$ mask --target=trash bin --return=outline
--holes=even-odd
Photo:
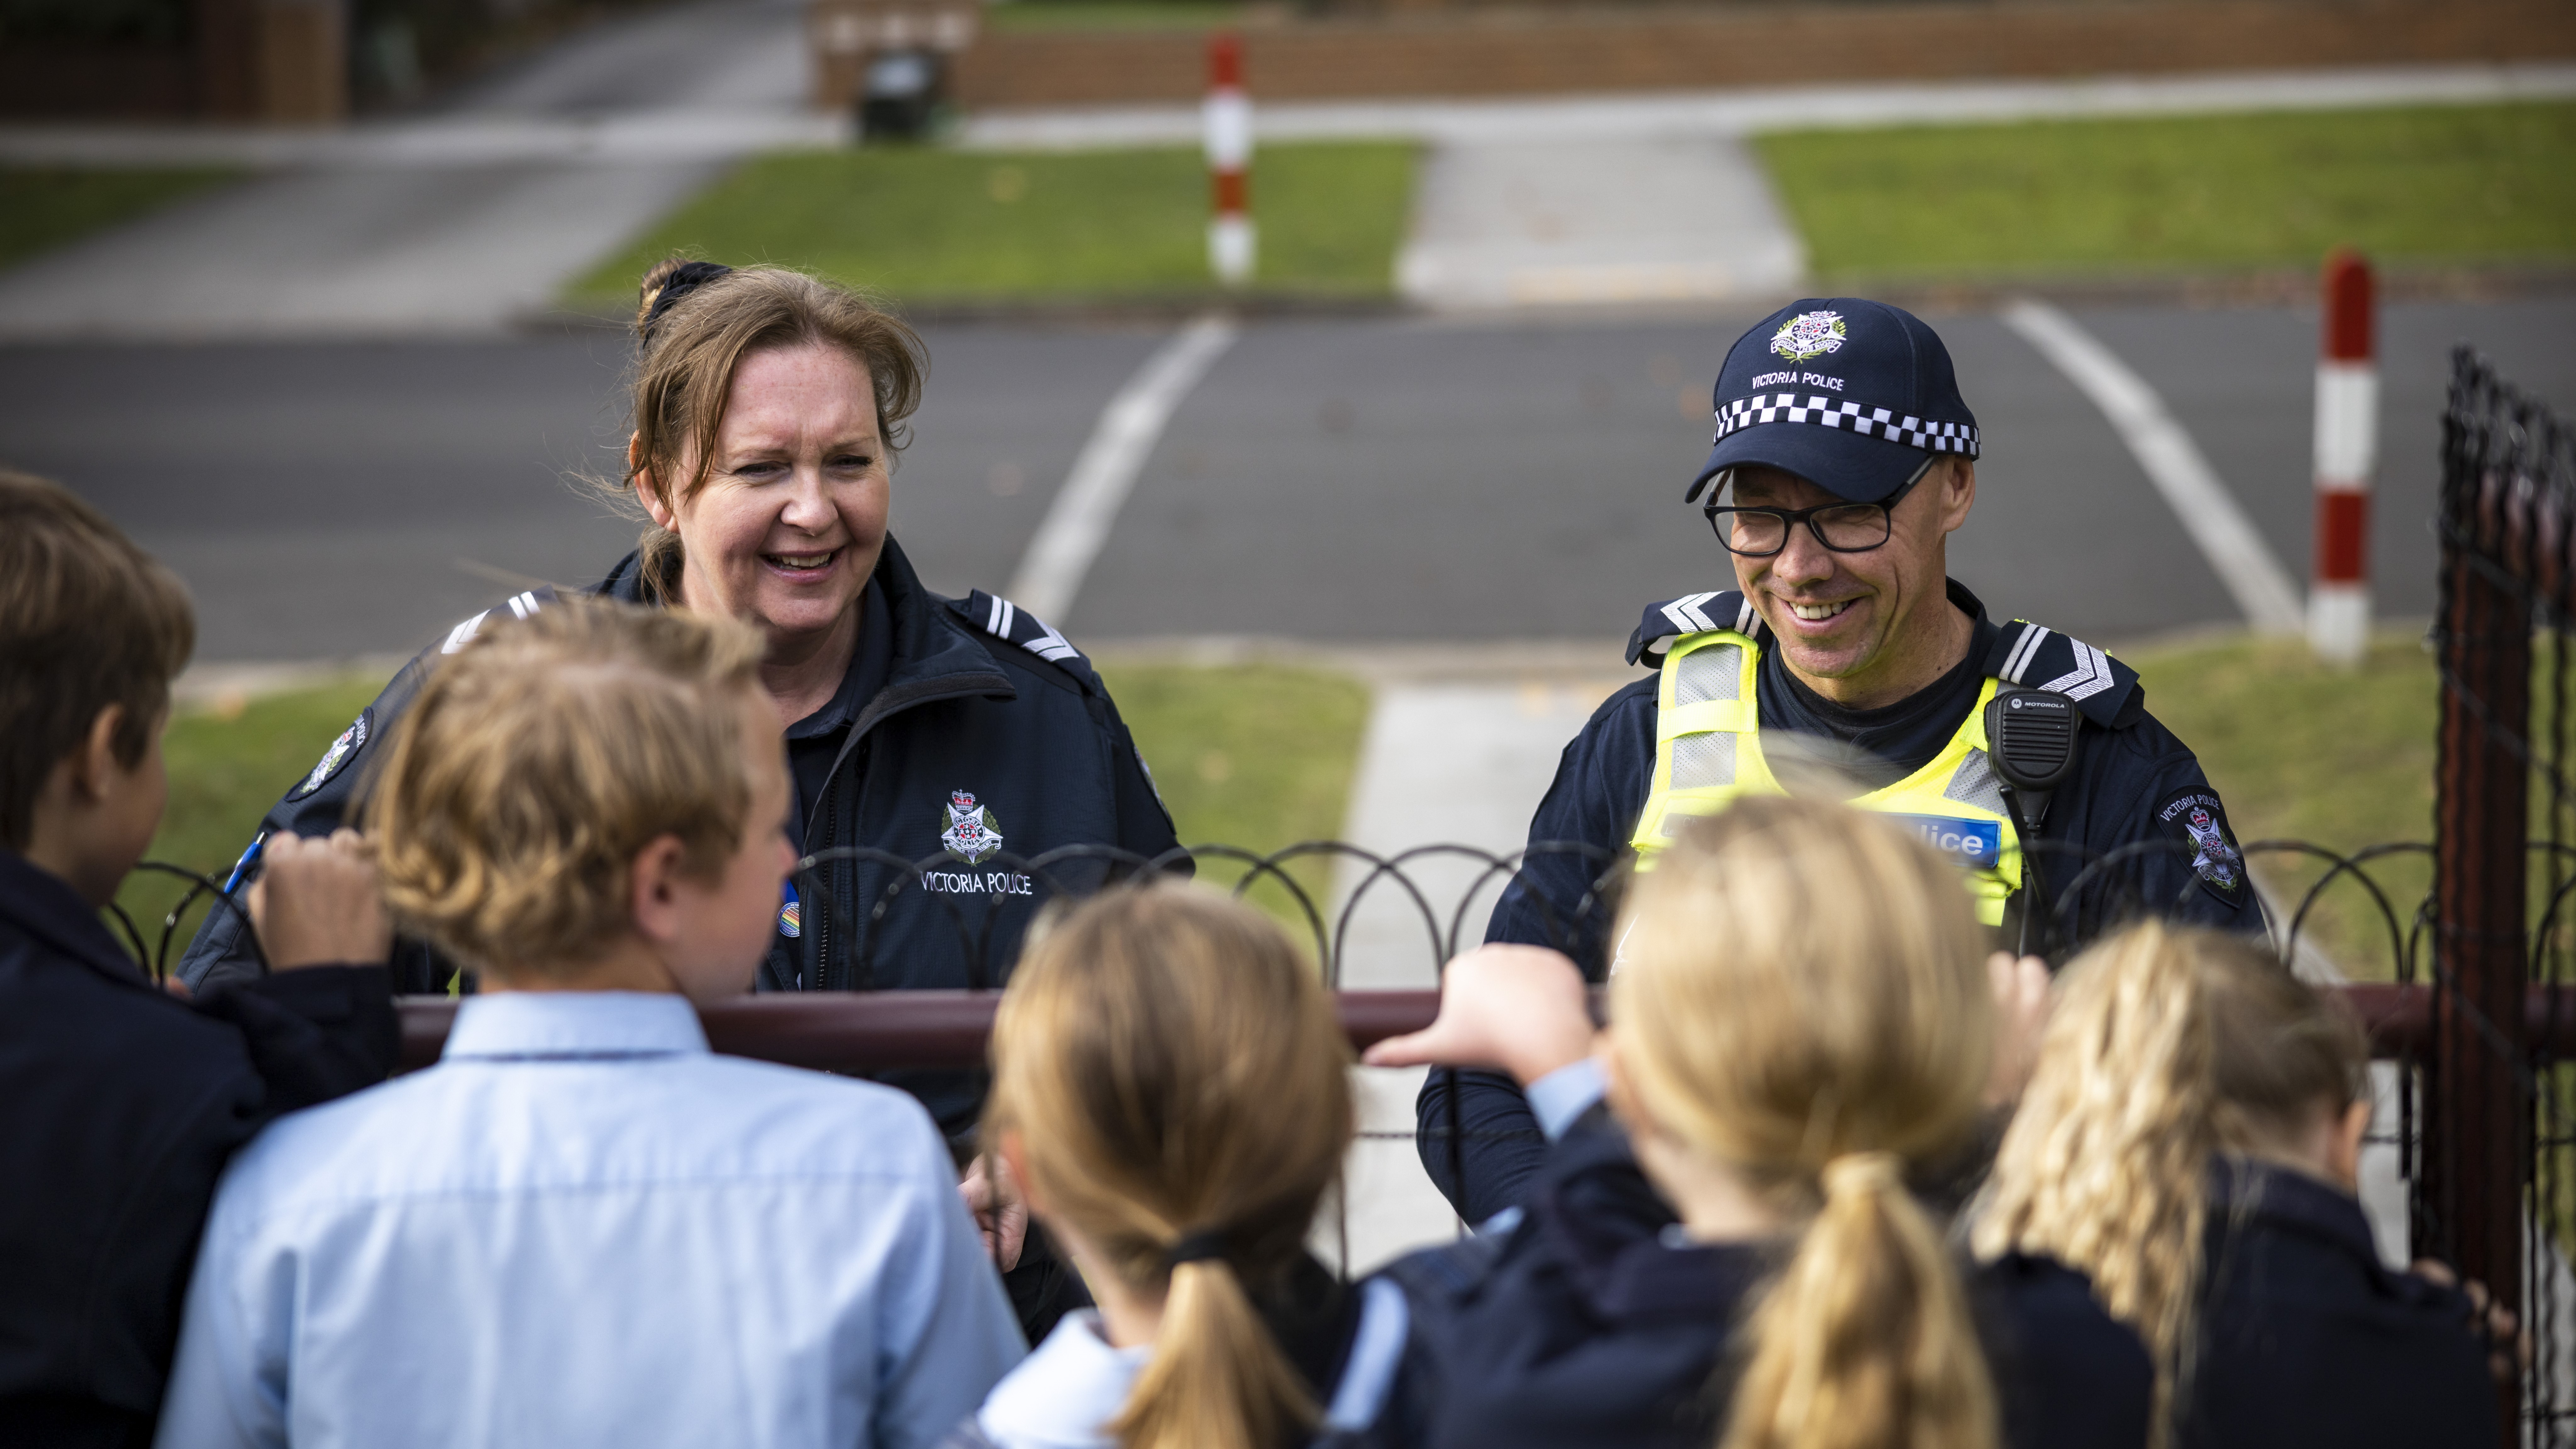
[[[944,59],[936,52],[918,48],[882,52],[869,58],[864,73],[859,102],[859,126],[862,139],[919,140],[930,130],[936,109],[944,98]]]

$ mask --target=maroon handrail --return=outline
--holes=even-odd
[[[854,1072],[901,1068],[951,1068],[983,1066],[998,993],[958,991],[871,992],[759,995],[699,1008],[702,1021],[715,1051],[814,1069]],[[2374,1056],[2416,1057],[2430,1041],[2430,992],[2422,986],[2356,985],[2341,988],[2369,1030]],[[1336,999],[1341,1022],[1356,1048],[1428,1026],[1436,1013],[1439,993],[1429,990],[1340,992]],[[456,1001],[442,997],[404,997],[400,1003],[403,1033],[401,1070],[416,1070],[436,1062],[454,1015]],[[2526,995],[2526,1038],[2534,1048],[2560,1057],[2576,1056],[2576,992],[2533,987]]]

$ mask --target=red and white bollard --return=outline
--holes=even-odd
[[[1250,105],[1242,84],[1240,43],[1235,34],[1220,32],[1211,37],[1209,47],[1210,88],[1203,106],[1204,147],[1213,182],[1213,213],[1208,230],[1208,251],[1212,271],[1223,285],[1239,287],[1250,280],[1255,267],[1256,235],[1248,210],[1247,170],[1253,145]]]
[[[2309,632],[2313,651],[2325,661],[2347,665],[2359,664],[2366,650],[2372,613],[2367,577],[2369,498],[2377,444],[2377,374],[2375,362],[2375,305],[2372,273],[2365,259],[2348,248],[2337,248],[2328,258],[2324,272],[2322,350],[2317,377],[2314,450],[2317,505],[2314,578],[2309,611]]]

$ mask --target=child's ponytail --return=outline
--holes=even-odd
[[[1110,1430],[1124,1449],[1267,1449],[1273,1427],[1311,1426],[1317,1418],[1317,1406],[1259,1318],[1234,1268],[1218,1255],[1191,1255],[1192,1238],[1176,1246],[1155,1353]]]
[[[1904,1186],[1905,1165],[1938,1161],[1968,1138],[1991,1063],[1995,1025],[1984,935],[1954,868],[1883,820],[1817,800],[1753,797],[1692,825],[1631,892],[1622,922],[1624,966],[1611,982],[1615,1079],[1652,1134],[1723,1169],[1798,1227],[1797,1248],[1738,1338],[1740,1371],[1720,1449],[1992,1449],[1999,1432],[1994,1389],[1966,1303],[1966,1287],[1938,1228]]]
[[[1997,1442],[1997,1413],[1992,1385],[1957,1269],[1941,1234],[1904,1185],[1901,1160],[1887,1152],[1857,1152],[1835,1158],[1821,1173],[1822,1205],[1788,1265],[1750,1320],[1750,1351],[1721,1446],[1727,1449],[1983,1449]]]
[[[1016,1133],[1033,1200],[1090,1246],[1085,1271],[1112,1275],[1136,1296],[1164,1303],[1152,1354],[1110,1429],[1123,1449],[1270,1449],[1302,1437],[1319,1416],[1312,1396],[1256,1311],[1254,1294],[1285,1283],[1353,1135],[1348,1046],[1318,975],[1277,925],[1243,903],[1178,883],[1113,889],[1077,908],[1030,946],[999,1007],[993,1040],[996,1076],[985,1123],[988,1144]]]

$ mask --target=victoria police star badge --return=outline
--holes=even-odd
[[[2222,807],[2216,795],[2203,788],[2185,787],[2168,795],[2156,811],[2156,820],[2180,837],[2178,843],[2190,851],[2189,867],[2209,891],[2230,905],[2239,904],[2246,881],[2244,856],[2227,831]]]
[[[1770,350],[1790,361],[1797,362],[1838,351],[1846,339],[1846,322],[1840,314],[1830,311],[1816,311],[1798,314],[1782,324],[1769,343]]]
[[[310,797],[337,775],[345,764],[367,743],[371,731],[372,711],[371,707],[362,712],[333,742],[305,779],[286,797],[290,802]]]
[[[969,864],[978,864],[1001,849],[1003,837],[990,810],[980,805],[972,793],[959,790],[951,792],[945,808],[945,828],[939,837],[948,854]]]

